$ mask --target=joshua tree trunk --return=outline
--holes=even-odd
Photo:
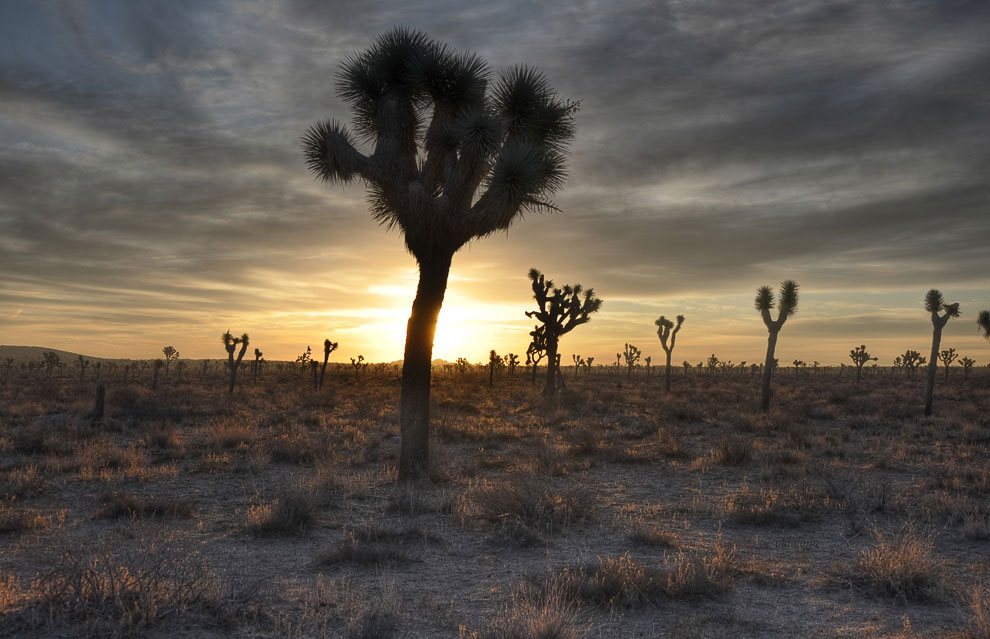
[[[935,381],[937,369],[942,327],[939,323],[935,323],[933,331],[933,337],[931,354],[928,367],[928,375],[926,387],[924,416],[931,416],[933,412],[933,401]]]
[[[532,375],[532,384],[535,385],[537,380],[537,369],[538,367],[536,363],[533,364]]]
[[[670,395],[671,389],[671,360],[672,354],[670,351],[666,351],[665,379],[664,384],[665,393]]]
[[[769,331],[767,354],[763,371],[762,389],[761,396],[761,410],[766,411],[769,409],[771,390],[771,382],[774,368],[775,354],[775,348],[778,336],[778,331]]]
[[[557,379],[557,368],[556,361],[558,346],[558,342],[555,336],[548,335],[547,340],[547,350],[546,357],[548,362],[546,380],[543,394],[548,397],[553,397],[555,394]]]
[[[861,379],[861,375],[862,367],[861,365],[857,367],[857,371],[856,382],[859,383]]]
[[[446,255],[431,261],[421,261],[419,283],[408,322],[403,362],[400,408],[400,421],[401,443],[399,470],[399,480],[406,481],[423,479],[428,467],[429,453],[429,396],[430,392],[432,351],[438,317],[443,301],[448,278],[452,255]]]

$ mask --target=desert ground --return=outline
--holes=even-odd
[[[524,368],[501,372],[489,388],[487,371],[437,368],[433,381],[431,482],[407,487],[397,482],[399,371],[393,367],[333,367],[320,390],[296,366],[271,364],[255,384],[246,373],[229,396],[221,372],[173,371],[151,391],[150,372],[105,376],[106,416],[94,424],[90,418],[97,381],[90,375],[6,372],[0,389],[0,636],[296,637],[569,639],[576,637],[990,637],[990,376],[985,369],[939,377],[934,418],[922,418],[923,374],[912,379],[886,368],[869,369],[857,385],[849,369],[779,370],[770,412],[758,412],[759,379],[748,371],[675,371],[671,396],[664,396],[661,376],[611,367],[564,373],[568,389],[548,405]]]

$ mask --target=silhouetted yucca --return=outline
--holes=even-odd
[[[798,284],[792,280],[785,280],[781,285],[777,320],[773,319],[770,312],[777,303],[772,290],[767,286],[760,287],[755,298],[755,309],[760,312],[769,334],[761,393],[761,409],[765,411],[769,409],[771,388],[771,382],[776,363],[774,355],[778,335],[787,318],[796,313],[798,302]]]
[[[671,358],[675,345],[677,333],[679,332],[685,319],[684,315],[678,315],[676,318],[676,324],[662,315],[654,322],[658,328],[657,333],[666,356],[664,388],[666,393],[670,394],[671,364]]]
[[[950,318],[960,317],[959,303],[948,304],[944,301],[942,293],[936,289],[930,289],[926,295],[924,301],[925,310],[930,313],[933,326],[932,348],[929,360],[928,377],[926,387],[924,415],[929,417],[933,411],[934,388],[942,330]]]

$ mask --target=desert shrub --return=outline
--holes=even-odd
[[[412,558],[404,551],[409,545],[424,541],[437,542],[438,538],[431,536],[414,526],[406,525],[390,528],[368,523],[364,523],[344,532],[344,539],[339,542],[334,549],[320,556],[317,560],[318,565],[331,565],[350,562],[362,565],[377,565],[409,562]]]
[[[49,526],[50,520],[35,510],[31,509],[15,508],[11,502],[0,501],[0,534],[16,533],[43,529]]]
[[[510,601],[489,624],[490,628],[485,637],[489,639],[578,639],[587,633],[577,625],[577,610],[575,605],[559,587],[552,587],[541,591],[525,584],[513,596]]]
[[[942,600],[946,592],[944,563],[934,553],[934,537],[933,533],[920,531],[912,524],[906,524],[893,534],[886,534],[878,529],[874,530],[874,545],[861,551],[857,560],[839,578],[851,587],[866,587],[881,595],[919,601]]]
[[[545,479],[519,477],[508,481],[494,482],[486,480],[472,482],[459,500],[458,510],[464,520],[476,520],[493,525],[496,532],[525,543],[537,542],[542,535],[556,532],[568,525],[579,522],[593,520],[596,516],[596,506],[593,494],[576,483],[567,483],[555,488]]]
[[[298,487],[283,492],[271,501],[250,506],[247,512],[247,520],[248,530],[256,536],[267,537],[295,535],[306,533],[316,525],[317,512],[316,497],[311,489]]]
[[[152,496],[144,496],[115,492],[111,492],[104,496],[104,504],[93,516],[98,519],[145,518],[190,518],[195,516],[195,509],[192,503],[186,500],[175,498],[164,498]]]

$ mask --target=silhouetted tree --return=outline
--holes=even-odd
[[[539,310],[526,312],[527,317],[534,318],[541,322],[546,342],[546,350],[548,358],[548,370],[544,392],[547,397],[554,397],[556,390],[556,373],[553,369],[557,366],[558,345],[560,337],[580,325],[590,321],[591,314],[599,310],[603,301],[594,296],[593,289],[583,290],[580,284],[566,285],[562,288],[554,288],[552,280],[546,280],[543,274],[533,267],[529,273],[535,300],[539,306]]]
[[[626,343],[624,346],[624,350],[622,356],[626,363],[627,369],[627,377],[631,378],[632,371],[641,356],[641,350],[630,344]]]
[[[909,379],[913,379],[915,371],[926,363],[926,358],[920,355],[918,351],[912,350],[908,350],[894,360],[894,367],[906,370]]]
[[[474,54],[458,54],[420,32],[396,28],[382,34],[368,50],[345,58],[337,75],[337,94],[352,107],[359,137],[374,144],[371,155],[363,155],[354,146],[355,138],[337,120],[320,121],[309,129],[302,140],[310,170],[326,183],[346,183],[360,177],[368,188],[373,217],[389,226],[398,226],[420,269],[419,284],[407,327],[400,404],[401,443],[399,473],[401,481],[426,477],[429,457],[429,404],[432,346],[453,254],[467,242],[507,229],[521,210],[556,210],[549,198],[564,184],[566,147],[573,135],[573,115],[579,105],[560,99],[542,74],[524,67],[509,67],[493,84],[486,64]],[[424,128],[426,114],[432,118]]]
[[[654,322],[658,329],[657,333],[666,356],[664,388],[665,393],[670,393],[671,369],[671,359],[676,340],[676,336],[681,328],[685,318],[683,315],[676,316],[676,324],[662,315]]]
[[[234,338],[232,334],[228,331],[223,334],[221,338],[228,356],[229,382],[228,394],[233,394],[236,381],[236,372],[243,358],[249,343],[249,337],[247,333],[242,334],[240,338]],[[235,361],[234,354],[238,344],[241,344]]]
[[[362,369],[368,365],[364,361],[364,356],[359,354],[357,358],[350,358],[352,367],[353,367],[356,375],[358,375]]]
[[[323,387],[328,361],[330,354],[338,348],[339,344],[328,339],[325,339],[324,344],[324,357],[319,377],[319,388]]]
[[[489,386],[490,388],[494,386],[494,377],[495,371],[499,364],[501,364],[501,358],[493,348],[490,352],[489,369]]]
[[[153,366],[153,378],[151,388],[153,391],[157,390],[157,386],[160,372],[165,366],[164,360],[160,359],[155,359]]]
[[[260,371],[263,353],[258,348],[254,348],[254,353],[255,359],[252,363],[252,368],[253,382],[256,383],[259,375],[260,375]],[[205,365],[204,368],[205,371]]]
[[[719,365],[720,361],[714,353],[708,358],[706,365],[707,365],[707,369],[710,375],[713,375],[716,369]]]
[[[760,408],[765,411],[769,409],[771,390],[771,382],[775,366],[775,359],[774,354],[779,332],[788,318],[796,313],[798,302],[798,284],[792,280],[787,280],[781,283],[779,306],[769,285],[758,288],[754,306],[759,311],[768,330],[768,344],[761,393],[761,401]],[[775,321],[770,314],[776,304],[778,309],[778,316]]]
[[[937,289],[930,289],[924,299],[925,310],[930,313],[933,326],[932,348],[929,360],[928,377],[926,387],[924,416],[930,416],[933,411],[934,387],[942,331],[949,319],[959,317],[960,313],[958,303],[949,304],[944,301],[943,296]]]
[[[171,361],[178,358],[180,355],[178,351],[171,345],[163,347],[162,351],[165,357],[164,359],[165,373],[167,375],[169,371]]]
[[[518,366],[520,362],[518,354],[509,353],[506,357],[506,363],[508,367],[508,373],[511,378],[514,374],[514,369]]]
[[[526,366],[532,365],[532,383],[535,385],[537,377],[537,368],[540,361],[546,356],[547,346],[546,330],[545,326],[536,326],[530,333],[531,341],[527,349],[527,353]]]
[[[43,358],[44,364],[46,368],[48,377],[52,377],[53,372],[60,363],[60,358],[58,354],[54,352],[43,352]]]
[[[850,350],[850,357],[856,367],[857,371],[856,381],[860,383],[862,367],[869,361],[877,361],[878,358],[870,355],[867,351],[865,345],[861,345]]]
[[[304,375],[309,364],[312,360],[312,353],[311,346],[308,345],[306,351],[296,358],[295,361],[296,363],[300,363],[301,367],[301,374]]]
[[[975,365],[975,360],[968,357],[962,357],[959,364],[963,367],[964,371],[964,379],[968,380],[969,375],[971,368]]]
[[[951,348],[940,351],[939,358],[945,368],[945,379],[948,379],[950,365],[959,357],[954,348]]]

